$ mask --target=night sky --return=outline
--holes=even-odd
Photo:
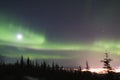
[[[44,60],[50,63],[53,61],[61,65],[70,66],[76,66],[80,65],[84,67],[85,65],[86,60],[88,60],[90,66],[93,67],[102,67],[102,63],[100,63],[100,60],[104,58],[104,52],[108,52],[113,60],[112,65],[114,67],[119,67],[120,65],[120,10],[120,4],[119,6],[120,1],[118,0],[0,0],[0,54],[6,58],[7,58],[6,61],[14,62],[15,60],[20,58],[21,54],[22,55],[26,58],[28,57],[33,60]]]

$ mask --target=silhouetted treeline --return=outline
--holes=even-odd
[[[71,70],[66,70],[62,69],[65,68],[56,64],[52,63],[52,65],[50,65],[43,61],[40,65],[36,60],[36,62],[32,62],[29,58],[25,61],[23,57],[23,55],[20,60],[21,61],[18,61],[14,64],[6,64],[3,62],[0,63],[0,80],[120,80],[120,75],[119,73],[109,72],[107,73],[109,74],[102,74],[92,73],[88,71],[82,72],[81,69],[77,71]]]

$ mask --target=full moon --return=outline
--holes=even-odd
[[[20,40],[23,38],[23,35],[19,33],[19,34],[16,35],[17,39]]]

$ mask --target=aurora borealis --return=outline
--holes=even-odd
[[[54,1],[44,0],[46,1],[33,0],[27,1],[29,0],[16,0],[18,1],[13,0],[9,1],[9,0],[5,1],[3,0],[0,4],[0,54],[5,57],[19,59],[22,54],[26,59],[28,57],[33,60],[39,59],[51,61],[55,61],[61,64],[63,64],[71,66],[76,65],[80,65],[80,64],[84,66],[86,60],[89,60],[89,62],[92,66],[96,67],[97,64],[92,64],[97,62],[99,66],[99,62],[103,57],[105,52],[110,52],[111,57],[116,61],[112,64],[115,66],[119,66],[118,61],[119,63],[120,51],[120,26],[119,20],[120,16],[120,11],[119,5],[117,1],[109,0],[78,0],[80,1],[68,0],[64,1],[64,0],[57,1],[53,0]]]
[[[0,32],[1,36],[0,34],[1,47],[4,46],[10,46],[6,48],[8,48],[6,52],[6,50],[2,52],[2,55],[13,58],[20,58],[22,54],[23,55],[25,59],[26,58],[30,57],[29,58],[34,60],[35,59],[71,59],[78,58],[78,54],[76,55],[75,53],[75,55],[68,53],[69,52],[79,52],[84,51],[93,52],[104,53],[106,49],[107,50],[113,54],[119,55],[120,49],[120,42],[118,41],[106,40],[100,39],[102,40],[97,40],[93,42],[89,43],[79,43],[75,44],[71,43],[67,44],[67,41],[65,45],[65,43],[56,43],[47,41],[45,35],[43,34],[37,34],[27,29],[23,29],[26,27],[17,27],[14,25],[8,24],[4,25],[4,24],[0,26],[1,34]],[[17,37],[18,34],[22,35],[22,39],[19,40]],[[59,52],[59,54],[53,54],[53,52]],[[63,54],[63,52],[67,52],[67,53],[68,54]],[[13,48],[9,49],[11,47]],[[50,54],[47,53],[50,52]],[[5,49],[4,47],[3,50]],[[15,51],[12,51],[13,50]]]

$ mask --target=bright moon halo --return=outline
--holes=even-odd
[[[23,37],[23,35],[21,34],[17,34],[16,36],[18,40],[21,40]]]

